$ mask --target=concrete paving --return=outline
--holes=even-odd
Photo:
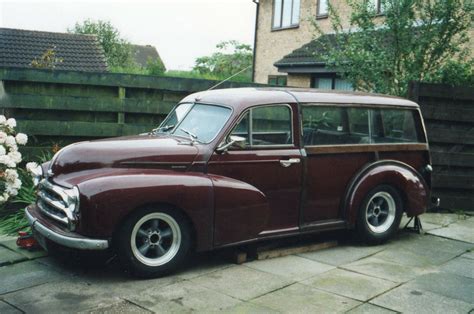
[[[217,313],[309,313],[313,312],[382,313],[408,312],[419,313],[468,313],[474,311],[474,217],[454,214],[426,214],[422,218],[426,233],[421,235],[401,229],[394,239],[384,245],[368,246],[348,240],[335,247],[324,250],[235,265],[231,263],[218,252],[198,255],[188,267],[177,273],[163,278],[148,280],[133,279],[121,271],[116,262],[106,265],[86,265],[79,263],[65,263],[42,252],[28,252],[17,248],[12,238],[0,238],[0,313],[62,313],[66,312],[93,313]]]

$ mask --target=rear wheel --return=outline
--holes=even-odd
[[[182,265],[191,250],[190,226],[185,217],[176,211],[168,209],[157,210],[151,209],[145,209],[131,216],[123,225],[118,235],[117,240],[118,255],[123,266],[135,275],[142,277],[156,277],[168,274],[172,272]]]
[[[403,211],[403,202],[397,190],[390,186],[386,185],[381,185],[368,193],[363,202],[358,214],[357,227],[357,231],[360,237],[366,242],[373,244],[381,243],[389,239],[398,229]]]

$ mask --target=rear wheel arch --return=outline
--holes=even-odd
[[[402,162],[394,160],[381,160],[369,164],[362,168],[351,180],[346,190],[341,208],[342,217],[346,220],[349,227],[354,229],[358,211],[366,195],[373,189],[380,185],[388,185],[395,189],[398,193],[402,201],[404,210],[410,216],[418,215],[425,211],[428,198],[429,190],[428,186],[422,176],[411,166]]]

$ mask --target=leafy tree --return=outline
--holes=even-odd
[[[245,69],[246,70],[237,77],[244,77],[250,81],[251,79],[251,69],[253,57],[253,52],[251,46],[247,44],[240,43],[234,40],[222,42],[216,45],[218,51],[209,56],[205,56],[197,58],[193,70],[203,75],[211,75],[223,79],[231,76]]]
[[[63,62],[63,58],[57,58],[56,55],[56,48],[54,45],[53,47],[48,49],[39,57],[32,60],[31,65],[34,68],[50,69],[54,69],[57,64]]]
[[[122,37],[120,33],[110,22],[101,20],[95,21],[88,19],[80,23],[76,23],[74,27],[68,30],[68,32],[78,34],[92,34],[97,36],[100,44],[103,48],[109,66],[113,70],[116,68],[124,69],[135,66],[132,55],[132,49],[130,43]]]
[[[149,58],[146,65],[145,70],[146,71],[148,75],[163,75],[166,70],[166,69],[163,63],[159,58],[154,60],[151,58]]]
[[[383,3],[384,17],[376,17],[375,9],[369,0],[347,0],[352,10],[349,28],[343,26],[338,12],[333,6],[329,8],[332,26],[335,36],[335,43],[322,42],[328,52],[325,58],[328,66],[334,68],[353,84],[356,89],[405,96],[409,81],[433,81],[460,84],[460,78],[466,83],[472,82],[472,58],[468,47],[469,39],[468,31],[471,25],[473,5],[469,0],[385,0]],[[453,78],[457,69],[463,69],[464,77]],[[316,34],[324,34],[315,21]]]

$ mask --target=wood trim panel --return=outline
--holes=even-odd
[[[351,145],[328,145],[314,146],[304,147],[308,155],[328,154],[343,153],[350,153],[373,152],[403,151],[428,151],[428,144],[424,143],[412,143],[408,144],[404,143],[402,144],[373,144]]]

